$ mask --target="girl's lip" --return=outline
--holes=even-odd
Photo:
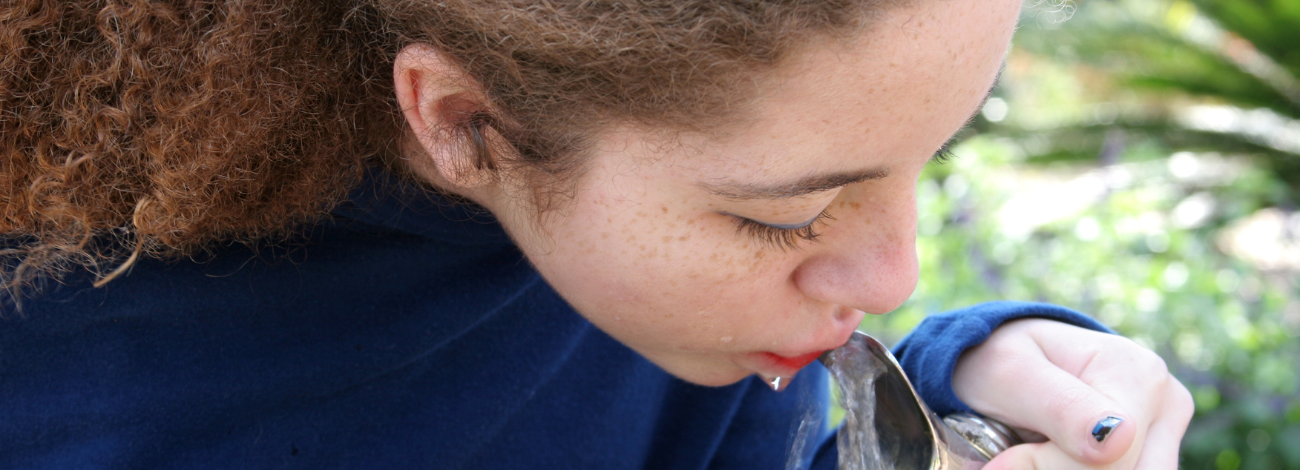
[[[754,354],[761,366],[762,372],[771,372],[775,375],[786,376],[792,376],[801,369],[817,359],[824,351],[816,351],[808,353],[791,356],[784,356],[769,352],[762,352]]]

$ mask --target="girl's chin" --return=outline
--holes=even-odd
[[[672,375],[684,381],[703,386],[714,387],[728,386],[741,381],[754,374],[754,371],[741,368],[731,364],[708,367],[700,367],[695,364],[683,367],[659,366]]]
[[[735,356],[729,364],[701,368],[696,363],[676,370],[670,367],[663,367],[666,371],[682,380],[702,386],[719,387],[732,385],[753,375],[757,375],[760,379],[769,384],[777,377],[781,377],[782,383],[786,383],[793,379],[800,369],[817,359],[820,353],[813,353],[798,357],[784,357],[770,353],[763,352]],[[783,384],[778,388],[784,388]]]

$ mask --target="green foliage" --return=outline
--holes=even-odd
[[[1065,123],[1054,121],[1046,126],[1053,142],[1077,140],[1071,135],[1088,132],[1088,124],[1117,125],[1161,141],[1169,148],[1236,153],[1247,151],[1294,189],[1300,189],[1300,138],[1294,137],[1300,116],[1300,40],[1299,0],[1094,0],[1082,3],[1071,20],[1044,28],[1026,27],[1018,34],[1017,47],[1024,53],[1049,59],[1054,65],[1068,67],[1088,85],[1088,92],[1074,98],[1111,110],[1109,120],[1083,122]],[[1191,105],[1225,105],[1245,111],[1261,109],[1292,125],[1290,132],[1295,143],[1279,146],[1272,142],[1281,130],[1261,128],[1253,133],[1248,129],[1205,129],[1180,123]],[[1088,153],[1077,147],[1030,156],[1040,159],[1079,158]],[[1009,124],[1027,129],[1043,128],[1034,113],[1018,113],[1025,118]]]
[[[1198,413],[1184,444],[1184,468],[1203,468],[1195,462],[1232,462],[1240,469],[1300,468],[1300,460],[1291,447],[1276,444],[1300,436],[1300,420],[1286,418],[1288,410],[1300,410],[1298,370],[1300,359],[1300,307],[1293,278],[1263,272],[1220,251],[1212,235],[1237,212],[1254,213],[1254,205],[1224,209],[1192,225],[1173,214],[1200,201],[1255,198],[1270,174],[1258,168],[1184,153],[1169,159],[1124,161],[1107,167],[1060,166],[1035,168],[1009,164],[1008,156],[1024,155],[1013,140],[986,135],[967,140],[957,148],[959,159],[947,166],[930,168],[920,183],[918,254],[923,275],[913,299],[896,313],[868,319],[863,328],[895,341],[927,314],[989,300],[1012,299],[1047,301],[1092,313],[1111,327],[1160,353],[1194,394]],[[1222,173],[1222,178],[1206,180],[1180,174],[1177,165],[1192,161]]]
[[[1300,178],[1300,150],[1248,126],[1261,116],[1300,132],[1300,18],[1300,0],[1093,0],[1080,3],[1074,18],[1060,24],[1041,9],[1029,9],[996,99],[1006,112],[974,123],[954,162],[928,168],[918,187],[918,254],[923,275],[912,299],[895,313],[866,319],[862,328],[893,342],[929,314],[995,299],[1039,300],[1061,304],[1092,314],[1121,333],[1158,352],[1193,393],[1197,412],[1183,443],[1182,468],[1233,470],[1300,469],[1300,364],[1300,268],[1257,255],[1262,227],[1280,224],[1279,242],[1300,250],[1300,212],[1295,211]],[[1238,120],[1236,128],[1205,126],[1188,117],[1207,109]]]

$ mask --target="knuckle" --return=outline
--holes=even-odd
[[[1041,468],[1045,468],[1040,461],[1043,457],[1044,452],[1043,449],[1048,444],[1035,443],[1033,444],[1022,444],[1011,447],[995,458],[986,469],[994,469],[1001,470],[1005,469],[1016,470],[1021,470]]]
[[[1018,355],[1023,348],[1020,339],[1013,335],[1009,335],[1004,334],[992,337],[977,348],[982,354],[995,359],[1008,359],[1013,358]]]
[[[1046,408],[1052,416],[1057,422],[1071,422],[1070,418],[1077,415],[1079,410],[1087,410],[1091,401],[1095,394],[1088,390],[1076,387],[1072,387],[1061,390],[1048,400]]]
[[[1169,369],[1165,360],[1159,355],[1153,351],[1139,345],[1135,342],[1125,339],[1125,341],[1131,344],[1131,348],[1125,353],[1129,358],[1133,366],[1131,370],[1139,377],[1143,377],[1149,380],[1153,379],[1158,381],[1161,386],[1169,376]]]
[[[1048,444],[1044,444],[1043,447],[1040,447],[1038,452],[1034,452],[1028,462],[1032,466],[1028,467],[1032,470],[1045,470],[1059,468],[1059,465],[1056,465],[1052,458],[1052,452],[1045,448]]]
[[[1164,358],[1153,351],[1145,349],[1143,349],[1143,353],[1145,365],[1149,372],[1153,373],[1155,375],[1169,375],[1169,368]]]
[[[1028,359],[1024,345],[1017,341],[1011,340],[1002,340],[1004,341],[988,342],[979,346],[977,353],[972,359],[983,366],[988,373],[998,376],[1016,376],[1023,372],[1024,368],[1028,366]]]
[[[1133,357],[1133,366],[1129,374],[1129,380],[1140,387],[1134,391],[1142,390],[1132,398],[1145,398],[1143,408],[1166,405],[1167,399],[1180,400],[1180,389],[1190,400],[1190,395],[1182,385],[1170,372],[1167,364],[1164,359],[1154,352],[1144,348],[1140,348]]]
[[[1189,390],[1179,381],[1175,379],[1170,381],[1170,392],[1171,396],[1168,403],[1174,409],[1175,417],[1183,424],[1190,422],[1195,410],[1195,405],[1193,397]]]

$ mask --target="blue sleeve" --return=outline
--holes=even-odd
[[[946,313],[929,316],[906,337],[896,345],[893,352],[921,397],[934,412],[941,416],[957,412],[973,412],[968,406],[957,398],[952,387],[952,377],[957,361],[964,351],[983,342],[1003,323],[1022,318],[1042,318],[1055,320],[1097,331],[1113,333],[1110,329],[1084,314],[1063,307],[1041,303],[1003,301],[986,303]]]

